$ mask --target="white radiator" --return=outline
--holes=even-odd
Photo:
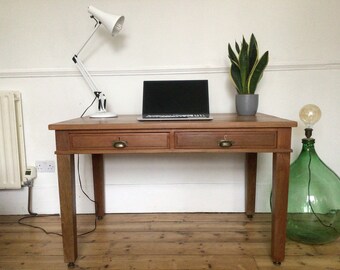
[[[24,143],[23,124],[21,100],[21,96],[19,92],[9,91],[0,91],[0,189],[20,189],[24,178],[24,174],[26,166],[25,147]]]

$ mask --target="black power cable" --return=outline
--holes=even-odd
[[[44,228],[22,222],[22,221],[30,218],[45,217],[59,216],[59,214],[46,214],[48,215],[38,214],[31,211],[31,204],[32,190],[32,186],[28,186],[28,211],[29,215],[23,217],[18,220],[18,224],[30,227],[41,230],[42,231],[47,235],[51,234],[55,235],[62,236],[62,234],[54,232],[49,232],[44,229]],[[89,200],[95,204],[95,209],[97,209],[97,202],[89,197],[89,196],[84,190],[82,184],[79,166],[80,168],[79,161],[79,153],[77,156],[77,168],[79,184],[82,192]],[[86,235],[95,231],[97,226],[97,222],[95,217],[94,227],[93,229],[87,232],[77,235],[80,236]],[[80,118],[82,118],[90,107],[93,105],[97,98],[96,96],[91,103],[84,111],[81,115]]]
[[[46,231],[44,228],[26,223],[22,221],[30,218],[47,217],[59,216],[59,214],[45,214],[47,215],[34,213],[31,210],[31,198],[32,186],[30,186],[28,190],[28,209],[29,215],[23,217],[18,220],[18,224],[22,225],[43,231],[45,234],[50,235],[57,235],[62,237],[62,234],[60,233]],[[77,168],[79,184],[82,192],[89,200],[95,204],[95,210],[97,207],[97,202],[89,197],[89,195],[85,192],[83,188],[80,174],[79,163],[79,155],[77,155]],[[78,237],[86,235],[95,231],[97,227],[97,221],[95,217],[94,224],[94,228],[91,230],[87,232],[77,235]]]
[[[80,118],[82,118],[90,107],[93,105],[97,98],[96,96],[91,103],[84,111],[81,115]]]
[[[335,227],[331,224],[328,224],[324,223],[314,210],[312,203],[310,199],[311,197],[310,192],[310,188],[312,179],[311,166],[312,156],[310,150],[308,149],[309,156],[308,167],[308,205],[309,205],[312,212],[314,216],[315,216],[319,223],[325,227],[333,229],[335,232],[339,233]]]

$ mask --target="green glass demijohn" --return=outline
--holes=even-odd
[[[300,112],[300,119],[307,125],[306,132],[306,138],[302,139],[302,149],[300,154],[296,160],[291,164],[290,171],[287,224],[287,236],[292,240],[308,244],[325,244],[336,240],[340,235],[340,179],[319,157],[315,150],[315,140],[311,137],[313,124],[319,120],[321,115],[320,109],[315,105],[310,104],[303,107]]]

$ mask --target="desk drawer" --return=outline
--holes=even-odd
[[[178,149],[245,149],[243,148],[254,149],[262,148],[271,149],[276,148],[276,131],[225,131],[227,132],[219,131],[212,131],[210,132],[176,132],[175,137],[175,147]]]
[[[165,149],[169,148],[169,133],[103,133],[96,133],[90,134],[75,133],[70,135],[70,140],[71,148],[75,150],[97,149],[100,150],[120,150],[122,151],[127,150],[150,149]]]

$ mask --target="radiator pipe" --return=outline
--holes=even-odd
[[[32,212],[32,186],[28,186],[28,213],[32,216],[36,216],[39,214]]]

